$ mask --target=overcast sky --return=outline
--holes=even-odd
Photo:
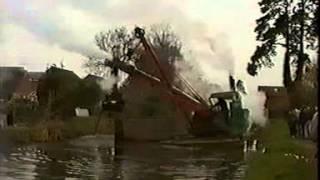
[[[0,66],[23,66],[30,71],[44,71],[47,64],[64,62],[65,68],[75,71],[81,78],[86,74],[82,66],[86,55],[100,54],[94,43],[94,35],[99,32],[116,26],[125,25],[132,27],[136,25],[146,26],[156,23],[170,23],[183,42],[186,50],[191,50],[194,58],[188,58],[200,66],[203,73],[208,80],[214,81],[219,77],[227,80],[226,76],[232,68],[237,77],[243,79],[248,86],[256,88],[257,84],[281,85],[281,57],[276,58],[277,63],[274,69],[261,71],[258,77],[252,78],[246,74],[246,66],[256,46],[255,35],[253,31],[255,26],[255,21],[260,15],[257,0],[0,0]]]

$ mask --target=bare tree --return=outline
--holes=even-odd
[[[95,36],[95,40],[96,44],[106,55],[106,59],[114,61],[132,62],[139,68],[153,75],[157,75],[157,69],[150,58],[151,58],[142,48],[137,46],[138,40],[134,38],[134,33],[129,31],[124,27],[118,27],[118,28],[107,30],[109,31],[99,33]],[[153,47],[158,55],[161,62],[162,68],[165,69],[169,79],[173,81],[175,69],[175,62],[183,57],[181,52],[182,44],[179,38],[173,31],[170,25],[166,24],[155,24],[150,27],[147,31],[146,37]],[[90,73],[100,76],[107,76],[111,74],[109,68],[104,66],[104,59],[93,57],[88,57],[87,61],[84,65]],[[111,70],[111,73],[117,74],[118,73],[116,68]]]
[[[153,47],[155,51],[159,58],[162,68],[167,76],[167,78],[170,82],[174,82],[176,69],[175,66],[176,61],[184,59],[181,51],[182,47],[182,43],[177,34],[175,33],[170,25],[162,23],[163,24],[155,24],[151,26],[147,31],[146,37],[148,41]],[[137,67],[147,72],[156,76],[159,76],[156,65],[150,60],[151,56],[143,52],[141,58],[136,63]]]
[[[181,60],[182,59],[182,55],[181,51],[182,47],[182,43],[178,36],[174,32],[169,24],[156,24],[151,26],[150,31],[147,38],[148,38],[149,42],[153,45],[155,49],[158,53],[160,57],[160,59],[164,61],[168,61],[169,64],[174,64],[175,61],[180,59]]]
[[[99,49],[103,51],[106,55],[106,59],[114,61],[128,61],[136,59],[136,53],[134,53],[135,40],[133,34],[128,32],[128,30],[124,27],[118,27],[118,28],[107,30],[109,31],[98,33],[95,37],[95,42]],[[92,57],[88,57],[87,61],[84,65],[90,73],[100,76],[109,76],[110,72],[108,67],[104,66],[105,59],[94,57],[90,56]],[[115,68],[111,70],[111,73],[118,74],[117,70]]]

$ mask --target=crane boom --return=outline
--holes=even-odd
[[[171,85],[167,77],[161,67],[160,61],[159,61],[158,57],[154,51],[146,40],[144,36],[145,31],[141,28],[137,27],[135,29],[135,33],[136,37],[140,39],[143,45],[147,52],[149,52],[152,57],[152,58],[156,64],[160,73],[160,79],[162,79],[164,84],[165,84],[168,89],[171,90]]]

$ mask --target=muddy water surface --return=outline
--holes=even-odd
[[[204,179],[227,180],[233,180],[242,179],[246,166],[243,161],[243,155],[241,149],[241,145],[236,143],[223,143],[211,145],[190,145],[186,146],[166,145],[158,143],[144,143],[130,142],[122,143],[119,149],[117,156],[113,156],[111,151],[106,147],[111,143],[106,143],[108,139],[90,137],[86,137],[71,141],[62,143],[20,146],[0,147],[0,180],[13,179],[21,179],[25,180],[34,179],[126,179],[151,179],[155,180],[160,179]]]

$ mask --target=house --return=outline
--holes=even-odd
[[[0,127],[4,127],[8,125],[13,125],[14,121],[14,114],[13,110],[8,108],[10,101],[16,99],[27,99],[32,101],[37,102],[36,90],[37,88],[37,83],[42,73],[38,72],[28,72],[22,67],[0,67]]]
[[[20,81],[25,75],[28,72],[22,67],[9,67],[11,66],[6,67],[2,66],[1,68],[0,66],[0,99],[2,99],[6,101],[10,100],[10,99],[18,85]]]
[[[28,100],[28,101],[37,103],[38,102],[37,91],[39,80],[44,73],[42,72],[29,72],[24,75],[24,76],[19,82],[13,94],[13,98],[15,99],[19,99]]]
[[[266,98],[265,107],[268,113],[268,117],[273,118],[285,115],[288,112],[289,108],[289,99],[288,95],[287,90],[285,87],[279,86],[258,86],[258,91],[260,92],[264,92],[266,96]]]

